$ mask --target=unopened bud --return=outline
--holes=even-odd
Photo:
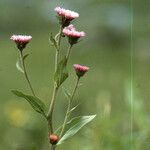
[[[74,64],[73,66],[75,70],[78,77],[82,77],[89,69],[89,67],[80,65],[78,64]]]
[[[54,134],[50,134],[49,136],[49,140],[52,145],[56,145],[58,143],[59,139],[59,137],[58,136]]]

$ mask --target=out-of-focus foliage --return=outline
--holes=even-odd
[[[18,57],[18,53],[14,43],[12,43],[9,39],[12,34],[29,34],[33,36],[33,39],[27,47],[26,52],[30,54],[26,62],[32,83],[39,97],[48,105],[52,92],[52,88],[54,64],[54,55],[55,51],[49,42],[51,31],[55,34],[58,29],[58,23],[53,10],[55,6],[60,5],[66,8],[74,10],[80,13],[80,16],[74,23],[77,29],[85,31],[87,35],[85,39],[80,42],[77,46],[73,48],[71,58],[69,62],[69,77],[65,82],[65,88],[70,91],[73,88],[71,83],[74,83],[75,75],[71,64],[78,63],[89,66],[90,70],[82,80],[82,84],[75,97],[75,101],[81,103],[74,111],[74,115],[97,114],[96,119],[71,139],[64,144],[58,147],[58,149],[75,150],[128,150],[132,148],[135,150],[150,150],[150,131],[149,127],[150,121],[149,117],[150,113],[150,104],[149,100],[150,94],[150,84],[149,80],[150,72],[149,68],[150,64],[149,36],[150,30],[149,19],[150,15],[149,11],[150,1],[146,0],[130,0],[55,0],[0,0],[0,70],[0,108],[1,112],[0,119],[0,150],[48,150],[47,135],[47,126],[46,122],[42,117],[35,113],[29,105],[14,96],[11,92],[13,88],[30,94],[28,87],[22,74],[16,70],[15,63]],[[59,95],[55,112],[55,125],[60,126],[63,120],[66,108],[67,102],[62,90],[59,91]],[[133,16],[133,38],[131,41],[131,20]],[[65,53],[67,46],[67,39],[66,43],[63,47],[62,58]],[[131,87],[131,75],[132,77],[133,87]],[[131,54],[133,66],[131,67]]]

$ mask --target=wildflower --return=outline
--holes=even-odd
[[[57,7],[54,9],[57,13],[60,21],[60,24],[64,27],[68,26],[72,20],[80,16],[79,15],[77,12],[76,12],[69,10],[59,7]]]
[[[49,136],[49,140],[52,145],[56,145],[58,143],[59,139],[59,137],[58,136],[54,134],[50,134]]]
[[[72,45],[77,43],[79,38],[84,37],[85,36],[85,32],[81,31],[82,32],[76,31],[75,27],[71,24],[72,25],[68,25],[70,26],[64,28],[63,30],[63,34],[68,37],[70,45],[71,44]]]
[[[79,78],[83,76],[89,69],[89,67],[80,65],[78,64],[74,64],[73,66],[75,70],[77,75]]]
[[[13,37],[12,35],[10,39],[14,41],[16,43],[19,50],[22,51],[30,41],[32,38],[32,36],[20,35],[13,35]]]

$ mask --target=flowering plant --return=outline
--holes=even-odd
[[[17,96],[25,99],[32,107],[35,111],[39,113],[47,120],[48,126],[48,137],[51,147],[50,145],[51,150],[55,150],[57,146],[63,143],[68,139],[74,135],[85,125],[94,119],[96,115],[86,116],[81,116],[73,118],[71,118],[71,113],[76,109],[78,105],[77,105],[73,107],[72,104],[77,89],[79,84],[80,78],[84,76],[85,74],[89,69],[89,67],[80,65],[78,64],[74,64],[73,66],[76,73],[76,82],[73,90],[71,93],[67,91],[69,90],[64,89],[64,92],[67,97],[68,101],[68,104],[64,120],[61,126],[56,129],[53,125],[54,112],[56,100],[57,99],[58,91],[59,90],[61,86],[68,77],[68,75],[67,66],[73,45],[77,44],[79,39],[80,38],[85,36],[85,34],[82,30],[82,32],[77,31],[74,26],[70,24],[72,20],[80,16],[79,15],[79,14],[75,12],[58,7],[56,7],[55,10],[59,19],[60,28],[59,32],[55,36],[54,38],[52,34],[51,33],[50,39],[51,43],[54,47],[56,49],[55,62],[55,66],[54,81],[52,99],[51,97],[50,105],[48,110],[46,110],[46,107],[43,101],[39,98],[37,96],[32,85],[28,76],[25,63],[25,59],[27,58],[28,54],[24,54],[24,50],[29,42],[30,42],[32,38],[31,36],[21,35],[13,35],[10,39],[14,41],[16,44],[19,51],[20,57],[19,61],[17,61],[16,65],[18,70],[22,72],[24,74],[30,89],[31,89],[32,95],[24,94],[24,93],[17,90],[12,90],[13,93]],[[64,58],[60,59],[60,51],[62,51],[61,46],[61,40],[64,36],[68,38],[68,43],[69,45],[67,53]]]

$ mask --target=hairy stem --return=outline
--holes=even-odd
[[[32,86],[27,73],[25,64],[24,60],[23,56],[24,58],[23,53],[24,52],[20,51],[20,56],[23,68],[25,77],[28,83],[29,87],[30,88],[33,95],[35,96],[35,93]]]
[[[61,133],[60,134],[60,138],[61,138],[65,130],[66,125],[68,120],[69,114],[69,112],[71,108],[72,101],[74,97],[75,93],[77,89],[80,78],[78,77],[73,91],[70,98],[67,109],[64,121],[62,127]]]

